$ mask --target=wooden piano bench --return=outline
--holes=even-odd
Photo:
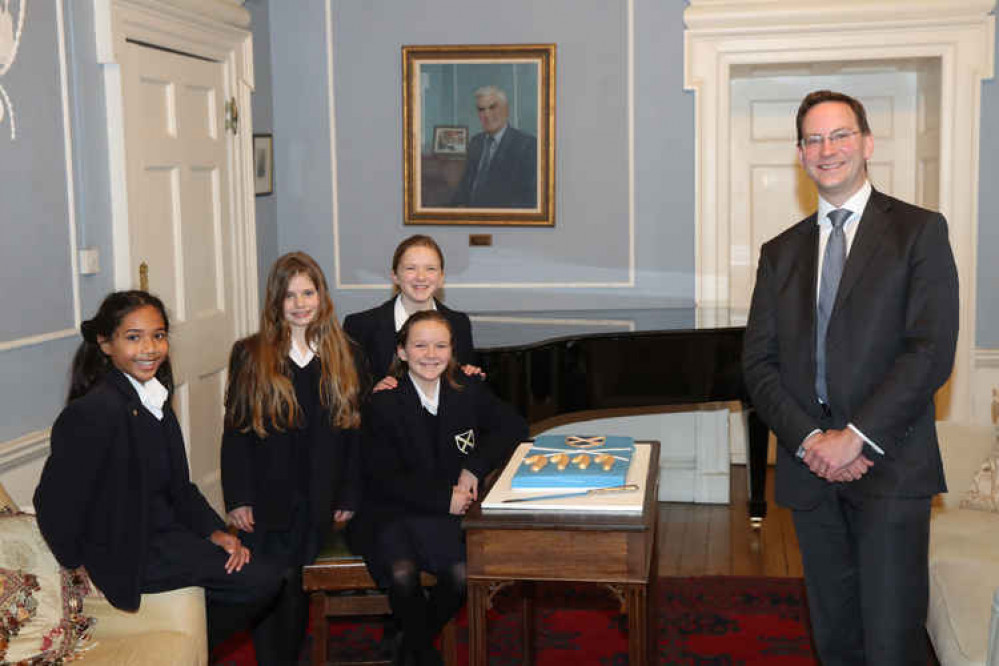
[[[391,660],[366,660],[359,662],[329,662],[329,619],[335,617],[370,616],[389,616],[391,612],[387,595],[377,587],[369,575],[362,557],[351,552],[347,544],[342,530],[332,530],[314,563],[303,567],[303,589],[310,594],[310,619],[313,639],[311,661],[312,666],[326,666],[332,664],[361,663],[372,666],[378,664],[391,665]],[[456,623],[452,620],[442,630],[441,639],[442,655],[446,666],[457,666]],[[422,573],[421,582],[426,587],[434,585],[436,581],[432,575]]]

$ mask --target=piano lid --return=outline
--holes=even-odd
[[[636,333],[656,333],[744,328],[747,316],[747,311],[718,307],[671,307],[652,309],[620,309],[533,311],[513,311],[469,313],[473,326],[473,333],[476,349],[489,350],[526,346],[575,338]]]

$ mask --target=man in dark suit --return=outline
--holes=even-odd
[[[863,106],[850,96],[819,90],[804,98],[797,115],[798,158],[819,192],[818,211],[762,246],[744,347],[743,368],[754,407],[777,436],[776,501],[791,508],[802,555],[815,642],[822,665],[925,666],[927,659],[924,625],[928,600],[928,550],[930,497],[946,489],[935,429],[934,394],[952,372],[958,325],[958,282],[944,217],[872,190],[866,168],[874,143]]]
[[[483,131],[475,135],[470,142],[464,172],[451,201],[451,205],[484,208],[534,208],[537,204],[537,138],[508,125],[509,108],[505,92],[494,86],[487,86],[477,90],[475,94],[479,118]]]

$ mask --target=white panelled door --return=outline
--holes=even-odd
[[[174,404],[188,445],[192,476],[217,508],[221,508],[218,471],[227,358],[236,330],[232,272],[234,233],[230,180],[230,139],[225,127],[224,69],[221,63],[127,42],[122,63],[126,148],[130,262],[134,287],[140,286],[140,267],[147,271],[149,290],[164,300],[171,318],[171,357],[177,389]]]
[[[821,89],[842,91],[860,99],[866,108],[875,142],[874,154],[868,168],[874,188],[908,201],[916,201],[917,73],[902,71],[798,76],[751,76],[731,79],[732,128],[730,274],[731,306],[742,309],[749,307],[761,244],[816,210],[817,196],[814,185],[800,167],[795,146],[795,115],[802,98],[811,91]]]

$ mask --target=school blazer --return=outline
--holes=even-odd
[[[252,506],[256,525],[265,530],[287,530],[290,525],[295,494],[305,484],[309,505],[310,523],[317,532],[324,534],[332,523],[333,512],[337,509],[356,510],[359,503],[359,489],[357,463],[360,430],[330,427],[329,410],[322,407],[320,413],[313,417],[307,431],[298,433],[299,438],[305,436],[310,476],[302,480],[291,453],[294,444],[291,431],[278,432],[270,427],[268,436],[262,439],[252,432],[241,432],[227,427],[223,435],[221,450],[221,471],[226,511],[245,505]],[[234,343],[230,358],[229,379],[231,387],[239,382],[244,368],[251,362],[250,347],[260,343],[257,335]]]
[[[438,410],[438,430],[435,437],[428,437],[422,404],[409,376],[402,379],[396,389],[380,391],[374,394],[364,414],[362,461],[365,490],[362,509],[355,521],[361,523],[380,523],[393,517],[409,514],[448,515],[452,488],[464,467],[482,479],[505,461],[518,443],[528,437],[527,423],[511,406],[497,398],[485,384],[476,378],[458,377],[463,389],[457,390],[442,379]]]
[[[359,374],[367,378],[372,385],[387,375],[396,351],[396,336],[394,310],[396,297],[394,296],[379,306],[362,312],[349,315],[345,318],[343,325],[344,330],[361,348],[362,363],[358,370]],[[450,323],[454,338],[454,353],[460,365],[474,364],[475,360],[470,321],[466,314],[449,308],[435,299],[436,308]]]
[[[71,402],[58,417],[52,429],[50,454],[33,497],[40,529],[59,564],[70,569],[84,565],[95,584],[116,608],[133,611],[139,608],[141,577],[145,562],[148,533],[149,494],[145,482],[144,445],[137,433],[144,409],[135,390],[121,371],[113,370],[87,394]],[[200,536],[207,537],[213,532],[226,526],[191,481],[182,435],[177,419],[168,403],[163,408],[172,468],[170,498],[177,520]]]
[[[887,452],[885,456],[864,450],[876,465],[861,479],[843,486],[848,491],[869,495],[928,496],[946,489],[934,422],[934,394],[952,372],[958,329],[958,278],[943,216],[873,191],[863,214],[844,267],[827,334],[827,375],[832,428],[852,423]],[[808,508],[818,502],[830,486],[794,457],[795,450],[823,418],[815,390],[816,295],[819,233],[815,213],[762,246],[752,304],[744,340],[743,367],[752,403],[778,438],[777,501],[795,508]]]

